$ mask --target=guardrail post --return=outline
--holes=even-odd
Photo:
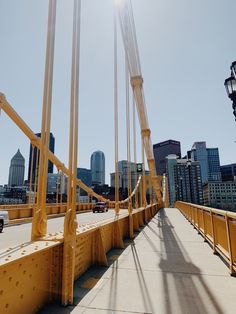
[[[141,211],[138,215],[138,219],[139,223],[141,226],[142,228],[144,225],[143,214]]]
[[[194,229],[198,229],[196,227],[196,220],[195,217],[196,219],[195,214],[195,207],[193,206],[191,206],[192,210],[192,222]]]
[[[104,266],[108,266],[108,263],[106,255],[105,248],[103,243],[102,232],[101,228],[99,228],[96,233],[95,235],[94,242],[94,253],[93,255],[94,263],[98,265]]]
[[[188,217],[187,217],[189,222],[191,223],[191,206],[188,206],[188,210],[189,208],[188,213]]]
[[[62,304],[64,305],[73,304],[73,294],[74,282],[75,260],[76,233],[77,225],[75,211],[69,208],[65,215],[64,226],[64,238],[63,261],[63,265],[62,288]]]
[[[190,206],[190,223],[193,224],[193,217],[192,219],[193,215],[193,210],[191,204]]]
[[[205,219],[204,210],[202,210],[202,214],[203,224],[203,230],[204,242],[208,241],[206,239],[206,230]]]
[[[198,234],[200,234],[200,229],[199,216],[199,210],[201,210],[197,207],[196,206],[197,218],[197,226]]]
[[[138,212],[137,214],[133,215],[133,225],[134,231],[139,231],[139,225],[138,216]]]
[[[216,250],[215,237],[215,230],[213,216],[212,210],[210,209],[211,218],[212,232],[213,246],[213,254],[217,254]]]
[[[229,222],[229,218],[226,212],[225,216],[226,226],[227,234],[227,238],[229,254],[229,263],[230,273],[231,275],[235,274],[234,270],[233,269],[233,262],[232,251],[231,240],[230,233]]]
[[[120,224],[118,219],[114,222],[114,226],[113,241],[113,245],[115,248],[119,248],[123,249],[124,247],[123,237],[120,229]]]
[[[134,229],[133,216],[131,212],[129,215],[129,235],[132,240],[134,237]]]

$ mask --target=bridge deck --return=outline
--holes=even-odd
[[[236,305],[236,278],[230,277],[228,269],[220,258],[212,253],[212,249],[193,228],[177,209],[166,209],[159,212],[137,236],[133,242],[128,243],[125,250],[112,250],[109,255],[110,264],[109,268],[93,268],[77,281],[75,287],[75,307],[61,308],[55,305],[46,308],[40,313],[71,313],[75,314],[80,313],[92,314],[97,313],[172,313],[199,313],[203,314],[210,313],[224,314],[235,313]]]

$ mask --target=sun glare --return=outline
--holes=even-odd
[[[115,0],[115,4],[116,6],[120,6],[122,2],[122,0]]]

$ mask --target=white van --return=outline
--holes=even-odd
[[[4,225],[10,224],[9,223],[9,216],[8,211],[0,211],[0,233],[2,232]]]

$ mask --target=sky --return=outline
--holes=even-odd
[[[231,102],[227,97],[223,82],[230,74],[230,65],[236,58],[236,21],[235,17],[236,0],[132,0],[137,34],[147,110],[153,144],[169,139],[180,140],[183,156],[195,141],[206,141],[208,147],[219,147],[221,165],[236,162],[236,123],[233,116]],[[109,173],[113,172],[114,163],[113,96],[114,91],[113,74],[113,0],[82,0],[81,50],[80,65],[79,109],[79,134],[78,167],[90,168],[90,155],[97,150],[103,150],[106,160],[106,182],[110,184]],[[48,4],[48,0],[0,0],[0,91],[6,95],[8,101],[35,133],[40,132],[46,41]],[[71,58],[72,36],[72,20],[73,0],[58,0],[57,11],[51,129],[55,137],[55,153],[67,166],[68,160],[68,144]],[[29,142],[4,112],[0,115],[0,184],[7,184],[10,160],[19,148],[26,160],[25,179],[28,174]],[[118,39],[119,89],[119,160],[126,159],[125,124],[124,61],[123,44],[119,33]],[[138,141],[138,160],[141,155],[140,141]]]

